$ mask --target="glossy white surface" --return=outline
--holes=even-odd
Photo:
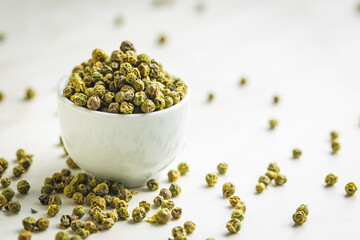
[[[119,181],[126,186],[131,188],[144,186],[147,180],[152,179],[171,163],[175,160],[176,156],[183,147],[187,128],[190,96],[190,87],[184,98],[177,104],[170,108],[148,114],[137,114],[129,115],[105,113],[96,111],[92,111],[82,107],[77,106],[67,99],[62,96],[62,91],[68,82],[68,78],[64,78],[60,82],[57,96],[58,104],[58,111],[62,136],[64,144],[70,156],[78,165],[82,169],[91,175],[100,177],[106,179]]]
[[[360,46],[360,16],[357,10],[358,0],[204,0],[206,6],[203,14],[198,14],[194,8],[197,1],[178,0],[174,6],[153,7],[151,1],[91,0],[54,0],[0,1],[0,26],[7,34],[7,39],[0,47],[0,88],[7,94],[0,106],[0,155],[10,161],[11,166],[15,166],[15,150],[24,148],[35,155],[33,166],[24,176],[32,186],[27,196],[16,194],[15,198],[22,202],[22,211],[17,215],[7,214],[3,209],[0,213],[0,232],[0,240],[14,240],[22,229],[21,220],[29,215],[38,218],[46,215],[46,207],[39,204],[38,198],[44,178],[65,167],[66,158],[58,144],[60,127],[57,114],[56,85],[60,77],[70,74],[73,66],[91,57],[91,50],[97,47],[109,52],[118,47],[123,39],[132,40],[139,52],[147,53],[163,64],[165,69],[189,83],[192,91],[188,137],[184,148],[173,163],[159,175],[160,187],[169,187],[166,174],[167,170],[174,169],[181,160],[191,165],[189,174],[177,180],[183,192],[174,199],[176,205],[183,208],[183,217],[164,225],[152,225],[145,222],[119,221],[110,231],[103,231],[91,236],[86,240],[148,239],[165,240],[171,237],[171,228],[192,219],[198,226],[188,240],[205,240],[208,236],[218,240],[261,240],[265,239],[288,240],[358,240],[360,235],[360,190],[352,197],[345,197],[344,185],[353,180],[359,188],[360,124],[360,71],[359,66]],[[236,194],[246,202],[247,209],[240,233],[229,235],[225,226],[231,214],[228,199],[221,197],[221,184],[231,180],[236,186]],[[269,187],[261,195],[255,194],[254,186],[270,161],[277,162],[289,181],[282,187]],[[58,223],[62,214],[70,214],[73,208],[72,200],[64,197],[59,215],[50,219],[51,225],[47,232],[33,232],[33,240],[52,240],[60,228]],[[230,164],[228,174],[219,177],[217,185],[212,188],[205,187],[205,175],[216,170],[216,166],[221,160]],[[291,216],[300,203],[309,203],[310,214],[307,221],[302,227],[294,227]],[[151,201],[159,193],[140,188],[128,207],[132,210],[142,200]],[[329,131],[336,129],[340,135],[341,149],[337,155],[330,155]],[[26,103],[22,99],[25,86],[34,86],[38,98]],[[331,188],[324,188],[324,178],[330,171],[339,176],[338,184]],[[157,35],[164,32],[168,35],[169,43],[161,47],[157,45]],[[280,122],[276,131],[268,131],[268,118],[277,118]],[[299,160],[291,160],[291,150],[297,146],[304,152]],[[125,17],[124,26],[115,27],[112,22],[119,13]],[[248,76],[249,84],[243,88],[238,87],[239,76]],[[207,105],[206,100],[209,90],[215,93],[214,103]],[[273,94],[280,94],[280,105],[274,106],[272,101]],[[30,214],[30,207],[39,210],[37,214]],[[12,187],[16,188],[17,179],[13,179]],[[11,176],[11,168],[4,175]],[[155,208],[150,211],[150,216],[156,212]]]

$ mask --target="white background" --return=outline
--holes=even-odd
[[[358,239],[360,218],[359,196],[345,197],[344,185],[352,180],[359,185],[360,130],[359,125],[360,91],[360,13],[357,9],[358,0],[260,0],[246,1],[242,0],[206,1],[203,13],[196,12],[197,1],[178,1],[170,6],[154,7],[151,1],[59,1],[10,1],[0,0],[0,31],[6,32],[6,40],[0,44],[0,88],[6,95],[0,106],[0,156],[10,160],[11,166],[3,177],[11,176],[16,150],[21,147],[34,154],[34,163],[29,172],[22,176],[33,185],[28,195],[14,197],[22,203],[22,210],[17,216],[0,210],[0,239],[15,239],[22,230],[21,220],[29,215],[38,218],[46,215],[46,207],[41,205],[38,200],[43,179],[54,172],[66,167],[62,149],[58,147],[59,127],[56,111],[55,86],[61,77],[69,74],[74,66],[89,58],[94,48],[102,48],[109,54],[124,40],[132,40],[139,53],[145,52],[162,63],[169,72],[181,77],[192,87],[192,111],[186,147],[176,161],[162,174],[161,187],[168,187],[166,172],[184,160],[190,165],[190,173],[178,181],[184,191],[173,201],[183,209],[183,217],[166,225],[153,225],[146,223],[118,222],[111,230],[93,235],[87,239],[166,239],[171,236],[171,228],[189,220],[195,221],[197,229],[188,239],[204,239],[208,237],[221,239]],[[241,231],[237,235],[228,234],[225,226],[231,214],[228,200],[222,197],[221,186],[226,180],[236,184],[236,195],[246,202],[247,208]],[[276,161],[289,181],[282,187],[269,186],[261,195],[255,194],[254,187],[259,176],[265,173],[268,164]],[[52,239],[60,228],[58,223],[61,215],[70,213],[73,207],[70,199],[63,198],[65,203],[57,216],[51,219],[51,226],[46,232],[35,232],[32,239]],[[220,177],[217,186],[207,188],[204,179],[207,173],[215,171],[218,162],[227,162],[230,166],[228,173]],[[293,227],[292,214],[301,203],[309,203],[308,221],[301,227]],[[337,155],[330,154],[329,134],[330,130],[338,130],[341,149]],[[141,200],[152,201],[157,193],[141,189],[130,203],[130,210]],[[324,177],[331,172],[339,176],[338,184],[330,188],[324,188]],[[22,101],[26,86],[32,86],[37,92],[36,99],[30,102]],[[298,146],[304,153],[297,161],[291,158],[291,150]],[[162,47],[156,45],[160,33],[165,33],[170,41]],[[268,130],[269,118],[277,118],[280,125],[273,131]],[[249,83],[246,87],[239,87],[238,82],[241,76],[247,76]],[[124,17],[124,25],[114,26],[114,19],[119,15]],[[274,94],[280,94],[280,103],[275,107],[271,101]],[[206,100],[209,91],[215,94],[214,102],[207,105]],[[37,214],[30,214],[30,207],[39,210]],[[15,189],[18,179],[10,185]]]

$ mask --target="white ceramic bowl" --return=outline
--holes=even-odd
[[[91,175],[106,179],[119,181],[127,187],[139,187],[145,185],[146,181],[154,177],[174,160],[183,147],[185,139],[185,134],[187,127],[189,107],[190,89],[188,89],[185,97],[177,104],[167,109],[147,114],[133,114],[129,115],[108,113],[90,110],[86,108],[77,106],[62,95],[63,90],[67,84],[68,78],[61,80],[57,91],[58,109],[62,138],[69,155],[78,165],[82,169]]]

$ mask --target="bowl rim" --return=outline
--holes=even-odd
[[[168,108],[158,111],[156,111],[149,113],[123,114],[115,113],[111,113],[91,110],[87,108],[78,106],[76,105],[67,98],[63,96],[63,90],[66,86],[69,80],[70,76],[65,76],[60,79],[58,83],[57,90],[57,96],[58,102],[62,102],[70,107],[75,111],[95,116],[99,116],[113,118],[131,118],[148,117],[157,116],[175,111],[183,105],[187,103],[189,100],[191,91],[189,85],[184,98],[176,104]]]

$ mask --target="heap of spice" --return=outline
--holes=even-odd
[[[73,68],[68,84],[63,91],[63,95],[75,104],[89,109],[112,113],[128,114],[139,113],[148,113],[165,109],[170,107],[178,103],[185,97],[187,90],[187,85],[180,78],[174,77],[164,70],[161,64],[156,61],[145,54],[137,54],[135,48],[132,43],[128,41],[121,42],[120,50],[115,50],[109,57],[103,50],[95,49],[92,53],[92,58]]]

